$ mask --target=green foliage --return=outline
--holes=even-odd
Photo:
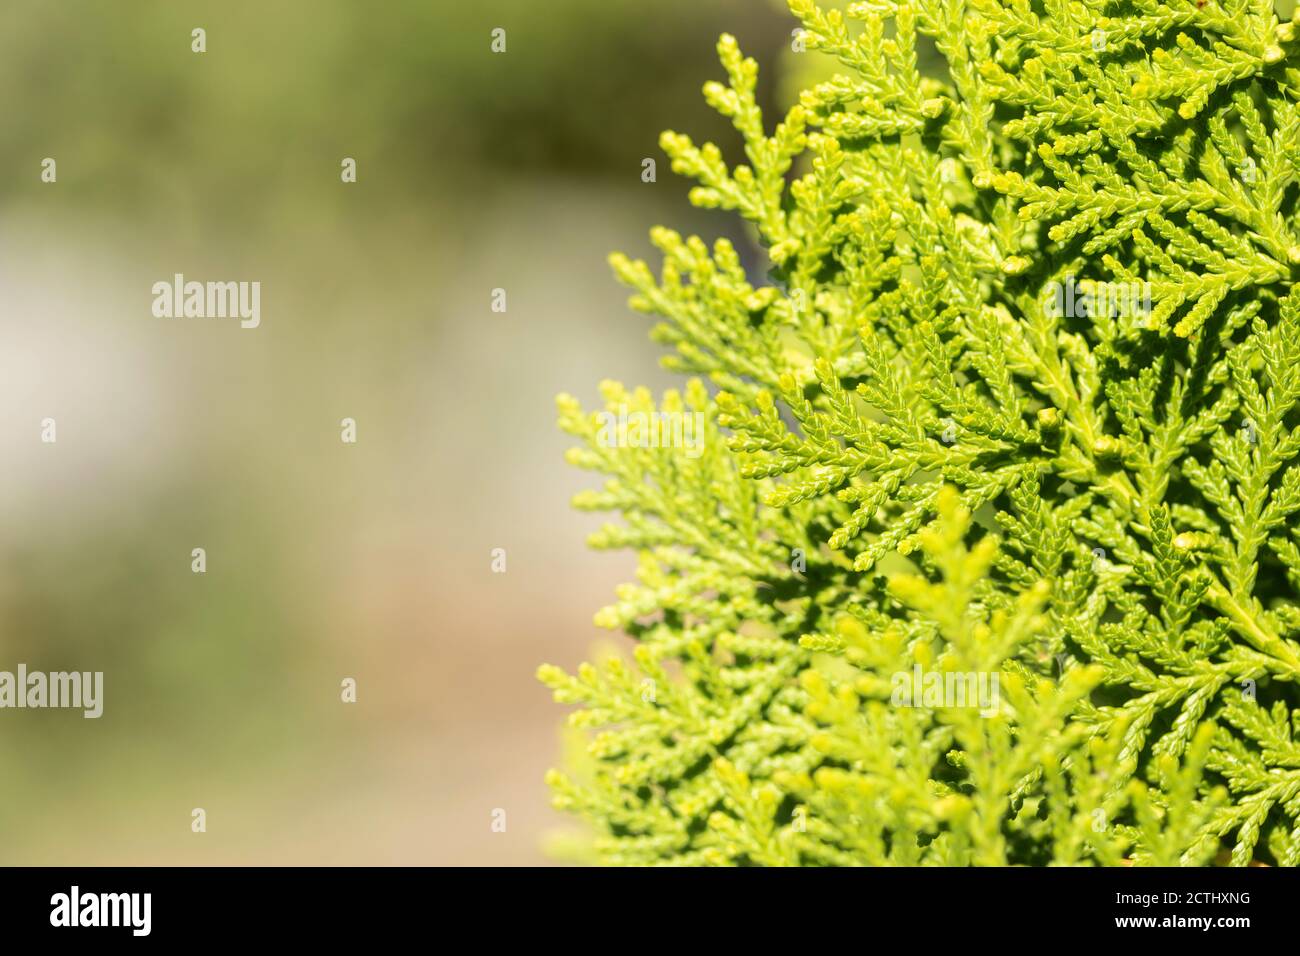
[[[935,0],[854,2],[842,13],[791,0],[807,46],[833,56],[844,71],[811,87],[768,136],[754,98],[758,69],[727,36],[718,45],[729,83],[707,83],[704,95],[744,137],[746,163],[728,167],[718,147],[666,132],[661,140],[677,172],[699,180],[691,200],[744,217],[771,261],[762,281],[747,273],[734,246],[654,229],[663,269],[613,256],[636,309],[657,315],[668,368],[708,379],[665,397],[659,411],[700,413],[707,422],[699,454],[602,438],[600,418],[561,398],[561,426],[584,442],[572,461],[611,476],[603,491],[579,495],[577,506],[623,513],[592,544],[640,551],[640,575],[597,620],[636,639],[635,660],[539,674],[593,735],[584,772],[551,775],[557,802],[592,821],[604,862],[755,865],[1300,863],[1300,606],[1300,296],[1291,286],[1300,262],[1300,60],[1293,26],[1255,0]],[[997,679],[994,704],[898,696],[922,674]],[[649,394],[606,386],[607,410],[654,410]],[[920,51],[937,52],[944,76],[921,75]]]

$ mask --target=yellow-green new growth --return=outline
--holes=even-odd
[[[729,83],[708,83],[704,95],[745,138],[745,163],[729,167],[718,148],[669,132],[661,140],[677,171],[700,181],[693,202],[740,213],[769,257],[765,277],[748,274],[734,245],[653,230],[663,267],[611,257],[636,309],[656,315],[668,367],[704,378],[655,406],[648,393],[605,386],[606,408],[703,416],[700,448],[646,447],[602,440],[599,419],[562,398],[560,425],[583,443],[570,460],[610,477],[577,506],[622,513],[591,542],[640,552],[640,574],[596,620],[636,640],[635,660],[539,674],[594,735],[583,774],[551,776],[559,803],[591,821],[605,862],[750,865],[1300,863],[1300,534],[1300,295],[1291,288],[1300,262],[1300,61],[1295,32],[1265,1],[947,0],[856,2],[842,12],[791,0],[806,46],[834,57],[843,72],[811,87],[769,137],[755,99],[757,68],[728,36],[718,46]]]

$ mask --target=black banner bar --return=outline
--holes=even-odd
[[[942,944],[955,934],[990,940],[1011,933],[1056,933],[1042,939],[1140,938],[1180,942],[1195,934],[1227,945],[1256,933],[1279,934],[1291,926],[1300,880],[1292,870],[1218,869],[787,870],[423,869],[270,869],[266,868],[84,869],[45,868],[0,870],[0,911],[7,938],[138,944],[277,940],[370,942],[473,930],[490,939],[504,933],[536,932],[539,946],[562,938],[621,939],[628,935],[667,944],[701,920],[717,920],[730,938],[766,940],[781,929],[834,937],[871,931]]]

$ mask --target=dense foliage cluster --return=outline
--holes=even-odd
[[[668,367],[698,377],[655,405],[649,393],[605,385],[606,413],[700,414],[705,427],[699,453],[607,438],[600,417],[561,397],[561,426],[582,441],[571,460],[609,477],[576,506],[622,513],[592,544],[640,552],[640,575],[597,620],[635,639],[635,656],[540,675],[591,734],[586,758],[551,778],[557,802],[592,821],[600,860],[623,864],[946,865],[1300,863],[1300,533],[1300,296],[1291,286],[1300,264],[1300,58],[1294,28],[1260,0],[873,0],[834,10],[790,0],[806,48],[834,56],[842,72],[810,88],[768,135],[755,100],[757,68],[728,36],[718,46],[728,83],[706,83],[705,96],[744,136],[746,162],[729,166],[716,146],[664,133],[674,170],[697,180],[693,203],[734,211],[749,222],[770,261],[766,275],[748,275],[734,246],[654,229],[663,267],[612,257],[636,309],[656,315]],[[898,692],[925,673],[993,678],[994,705]],[[943,63],[941,78],[921,74],[922,54]]]

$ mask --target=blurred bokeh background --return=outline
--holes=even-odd
[[[5,0],[0,18],[0,669],[105,671],[105,716],[87,721],[76,711],[0,711],[0,864],[546,864],[543,834],[569,824],[550,809],[542,773],[557,761],[564,712],[532,676],[541,661],[574,667],[601,637],[590,618],[634,568],[633,556],[588,553],[583,538],[599,521],[570,511],[568,497],[594,480],[564,465],[552,398],[565,390],[591,402],[602,377],[659,388],[673,383],[604,263],[613,248],[647,256],[651,224],[744,240],[730,216],[693,211],[655,143],[665,126],[717,141],[736,158],[736,139],[699,97],[702,82],[721,77],[713,44],[725,29],[763,64],[762,95],[778,102],[793,21],[771,0],[482,0],[293,0],[229,2]],[[153,318],[151,284],[180,272],[190,279],[261,282],[261,328],[242,330],[234,320]],[[340,442],[341,418],[357,420],[358,444]],[[342,678],[358,680],[358,703],[340,702]],[[358,182],[340,182],[342,158],[356,158]],[[642,183],[642,158],[658,160],[657,183]],[[491,573],[491,549],[506,549],[507,573]],[[207,549],[207,573],[190,572],[194,547]],[[207,833],[191,833],[192,808],[206,809]],[[57,443],[40,442],[43,418],[57,420]],[[507,289],[507,313],[489,310],[495,287]],[[193,28],[206,30],[207,53],[190,52]],[[44,158],[57,160],[57,183],[40,181]],[[490,52],[495,27],[506,29],[506,54]],[[496,808],[506,810],[507,832],[491,832]]]

